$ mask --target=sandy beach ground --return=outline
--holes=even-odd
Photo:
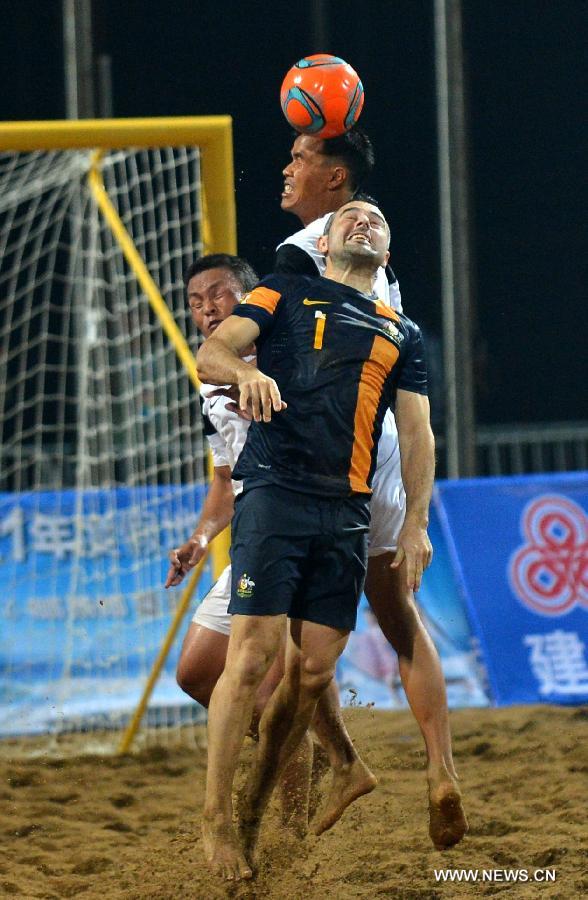
[[[380,781],[375,791],[350,807],[341,821],[325,835],[295,841],[282,828],[275,808],[269,811],[260,840],[256,880],[228,886],[210,875],[203,861],[200,828],[206,759],[204,727],[196,732],[197,747],[153,748],[125,757],[76,755],[76,742],[67,741],[67,755],[42,754],[30,757],[31,742],[7,741],[0,744],[0,836],[0,895],[22,898],[128,898],[132,900],[208,900],[219,897],[342,900],[356,898],[448,898],[508,894],[509,898],[577,898],[588,896],[588,708],[522,707],[518,708],[458,710],[451,714],[456,762],[470,824],[470,833],[456,848],[440,853],[429,844],[424,746],[409,712],[384,713],[362,707],[346,711],[347,723],[356,745]],[[476,882],[439,882],[440,870],[477,870]],[[254,751],[250,741],[242,758],[241,777]],[[556,882],[534,881],[546,877],[545,870],[555,871]],[[482,881],[484,871],[493,873],[494,881]]]

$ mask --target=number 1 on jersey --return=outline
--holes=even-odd
[[[323,338],[326,320],[326,314],[317,310],[315,313],[316,325],[314,339],[314,350],[322,350]]]

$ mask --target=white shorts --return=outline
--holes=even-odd
[[[368,556],[376,556],[397,550],[398,536],[404,520],[406,503],[406,499],[401,477],[400,453],[395,422],[391,413],[386,413],[381,437],[379,442],[377,466],[372,486],[371,515]]]
[[[228,607],[230,599],[231,581],[231,566],[228,565],[199,605],[193,617],[192,622],[212,630],[230,636],[230,629],[231,617],[228,612]]]

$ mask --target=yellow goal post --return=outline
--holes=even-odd
[[[208,116],[17,122],[0,123],[0,333],[7,350],[0,368],[5,385],[0,412],[2,485],[9,498],[7,517],[0,523],[0,533],[11,540],[15,566],[4,578],[36,629],[36,620],[63,622],[64,658],[55,692],[67,730],[88,730],[88,720],[68,718],[68,698],[81,695],[74,678],[82,672],[90,699],[87,704],[99,727],[107,714],[90,702],[105,671],[99,647],[82,659],[76,655],[76,636],[92,616],[112,617],[112,630],[100,625],[100,640],[108,635],[108,669],[120,684],[135,683],[151,647],[153,621],[168,602],[140,568],[141,541],[151,544],[148,566],[155,573],[162,533],[175,542],[189,520],[187,496],[177,502],[173,491],[203,469],[190,463],[195,445],[189,429],[199,429],[198,460],[204,444],[187,381],[199,389],[193,350],[195,338],[187,328],[192,349],[177,322],[187,320],[181,274],[186,263],[202,253],[236,253],[236,221],[231,117]],[[120,633],[120,650],[113,649],[128,609],[129,628],[141,631],[140,661],[128,655]],[[229,529],[210,546],[213,577],[217,577],[228,562]],[[117,486],[129,484],[139,506],[121,509],[122,525],[112,526]],[[127,565],[127,549],[113,549],[119,536],[131,543],[136,523],[137,562]],[[57,513],[29,502],[32,496],[46,499],[50,490],[61,491]],[[22,587],[18,565],[33,546],[27,588]],[[179,604],[185,610],[198,578],[195,572]],[[17,654],[8,664],[25,679],[30,676]],[[169,495],[158,507],[164,487]]]

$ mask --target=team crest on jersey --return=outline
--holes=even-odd
[[[244,571],[237,584],[237,595],[242,598],[249,598],[253,595],[253,590],[255,586],[255,582]]]
[[[404,340],[404,336],[392,321],[387,321],[383,326],[383,330],[396,342],[400,343]]]

